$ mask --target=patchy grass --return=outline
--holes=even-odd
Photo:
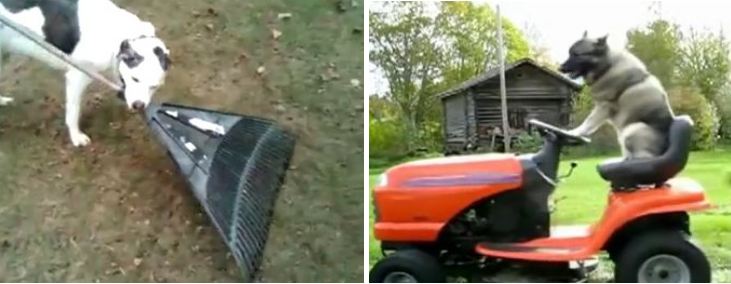
[[[190,0],[168,1],[120,0],[114,1],[153,23],[172,51],[173,66],[166,84],[155,99],[275,119],[299,137],[294,159],[278,201],[259,281],[273,282],[361,282],[363,269],[362,219],[363,125],[363,90],[350,81],[363,78],[363,35],[353,29],[363,27],[362,4],[339,13],[336,1],[235,0]],[[96,85],[88,91],[81,126],[92,139],[90,148],[72,149],[63,125],[63,75],[40,64],[21,58],[13,58],[3,66],[0,93],[16,98],[16,105],[0,109],[0,243],[0,282],[157,282],[240,282],[232,257],[165,154],[149,134],[142,120],[117,104],[112,93]],[[273,28],[283,33],[278,40],[272,39]],[[291,19],[278,19],[278,13],[291,13]],[[261,75],[256,71],[261,65],[267,70]]]
[[[703,185],[711,201],[717,207],[712,210],[691,215],[692,230],[696,239],[700,242],[709,258],[714,271],[713,282],[726,282],[731,281],[731,246],[728,241],[731,237],[731,190],[731,151],[723,149],[713,151],[697,152],[692,153],[690,160],[682,175],[693,178]],[[596,157],[576,160],[579,164],[572,175],[561,184],[555,192],[556,198],[564,198],[557,205],[558,209],[552,217],[553,224],[573,224],[588,223],[596,221],[602,213],[606,201],[607,183],[598,176],[595,166],[608,157]],[[591,281],[603,282],[612,280],[612,271],[611,264],[604,258],[600,270],[592,275]],[[372,229],[370,234],[369,250],[371,267],[381,256],[379,242],[374,239]],[[378,176],[385,168],[375,168],[370,171],[370,186],[372,190]],[[564,170],[568,168],[569,161],[563,161],[560,168]],[[373,214],[371,209],[370,222],[373,227]]]

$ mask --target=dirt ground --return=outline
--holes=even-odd
[[[155,99],[276,119],[299,137],[293,163],[278,200],[259,282],[361,282],[363,273],[363,93],[360,83],[363,77],[363,11],[361,1],[344,3],[342,10],[337,0],[302,1],[294,0],[179,0],[173,1],[115,0],[118,4],[153,22],[172,52],[173,66],[166,85]],[[87,93],[81,126],[92,139],[92,146],[77,150],[70,145],[63,122],[63,74],[23,58],[13,58],[3,66],[0,93],[16,98],[16,105],[0,108],[0,281],[39,282],[101,281],[126,282],[150,281],[223,282],[241,281],[232,257],[160,146],[153,140],[141,118],[124,110],[110,92],[95,84]],[[279,13],[292,13],[289,19],[278,18]],[[278,39],[273,39],[273,28],[282,33]],[[262,75],[256,71],[262,65],[265,69]]]

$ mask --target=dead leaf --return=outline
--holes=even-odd
[[[358,87],[360,86],[360,80],[356,79],[351,79],[350,83],[351,83],[352,86],[357,88]]]
[[[249,58],[249,56],[246,52],[242,52],[239,56],[239,60],[241,60]]]
[[[142,260],[141,258],[134,258],[133,262],[135,266],[139,266],[141,264]]]
[[[277,39],[282,36],[282,32],[276,29],[272,29],[272,36],[274,40],[278,40]]]
[[[323,74],[321,75],[321,79],[324,81],[329,81],[335,79],[335,80],[340,78],[340,75],[335,71],[335,67],[334,64],[330,63],[327,68],[325,74]]]
[[[342,13],[347,11],[349,7],[347,6],[349,6],[346,0],[339,0],[337,4],[337,10]]]
[[[287,20],[291,18],[292,16],[292,14],[290,13],[279,13],[278,15],[278,19],[283,20]]]
[[[256,71],[258,73],[256,74],[263,75],[266,71],[266,70],[265,66],[259,66]]]

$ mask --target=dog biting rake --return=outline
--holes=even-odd
[[[274,205],[294,150],[295,139],[272,121],[254,117],[171,104],[149,104],[143,114],[153,134],[166,149],[169,155],[210,218],[233,255],[246,280],[253,279],[261,263]],[[25,28],[0,15],[0,26],[5,25],[37,44],[72,67],[103,83],[116,91],[123,90],[120,86],[101,75],[75,62],[65,54]]]

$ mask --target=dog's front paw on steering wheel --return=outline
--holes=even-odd
[[[91,143],[91,139],[85,134],[81,132],[77,132],[75,133],[71,133],[70,136],[72,143],[75,147],[81,147],[86,146]]]
[[[573,130],[569,130],[565,132],[570,135],[579,137],[584,136],[580,131],[576,129],[571,129]]]

